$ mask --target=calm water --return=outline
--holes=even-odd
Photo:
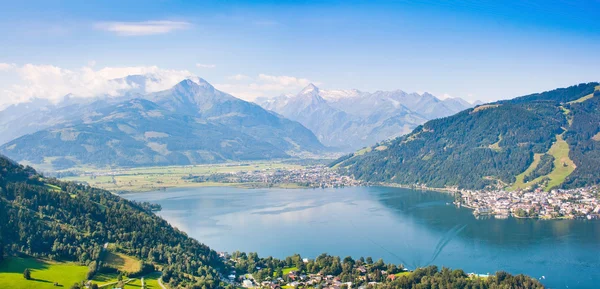
[[[460,268],[467,272],[492,273],[498,270],[527,274],[537,278],[545,276],[543,283],[552,288],[600,288],[600,221],[555,221],[519,220],[512,218],[502,220],[494,219],[476,220],[469,210],[454,207],[450,196],[440,193],[381,187],[358,187],[338,189],[295,190],[275,189],[243,189],[215,187],[175,189],[165,191],[123,195],[127,198],[161,204],[163,209],[159,214],[175,226],[218,251],[235,251],[258,252],[260,256],[285,257],[299,252],[303,257],[313,258],[324,252],[334,255],[345,256],[382,258],[387,262],[401,263],[410,268],[432,264]]]

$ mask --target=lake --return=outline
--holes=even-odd
[[[245,189],[224,187],[171,188],[165,191],[129,194],[122,196],[129,199],[161,204],[163,210],[157,213],[176,227],[218,251],[232,251],[258,252],[261,257],[272,256],[281,258],[297,253],[306,258],[314,258],[322,253],[341,256],[384,258],[385,262],[401,263],[410,269],[431,264],[456,268],[481,274],[504,270],[514,274],[522,273],[537,278],[551,288],[597,288],[600,277],[600,221],[574,220],[486,219],[475,219],[470,210],[452,205],[452,196],[443,193],[384,187],[352,187],[337,189]]]

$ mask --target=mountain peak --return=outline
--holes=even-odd
[[[187,88],[197,88],[195,87],[202,88],[213,88],[213,86],[205,80],[199,77],[193,76],[195,77],[190,77],[183,80],[176,85],[176,87]]]
[[[199,86],[204,87],[212,87],[212,85],[204,79],[196,76],[192,77],[185,79],[193,82]]]
[[[301,94],[307,94],[315,92],[317,92],[318,94],[319,88],[312,83],[311,83],[305,87],[300,93]]]

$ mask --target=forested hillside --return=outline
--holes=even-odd
[[[433,120],[417,128],[410,134],[393,140],[367,153],[342,157],[331,165],[360,179],[373,182],[391,182],[410,185],[415,184],[425,184],[431,187],[453,187],[477,189],[489,186],[506,187],[513,185],[519,188],[538,186],[548,189],[555,187],[578,187],[600,183],[600,152],[599,148],[600,134],[599,106],[600,98],[598,83],[588,83],[479,106],[446,118]],[[548,168],[548,156],[540,165],[541,155],[550,155],[554,158],[552,168]],[[526,178],[530,182],[517,183],[517,177]]]
[[[169,281],[174,285],[195,284],[209,288],[219,287],[218,271],[223,265],[216,252],[169,225],[166,221],[155,215],[145,206],[125,200],[106,191],[52,179],[47,179],[37,173],[34,169],[16,164],[0,155],[0,225],[0,255],[26,254],[31,256],[66,261],[73,261],[89,264],[97,259],[105,243],[114,243],[128,254],[146,262],[164,266],[164,271],[169,273]],[[199,277],[194,280],[184,277],[183,273]]]

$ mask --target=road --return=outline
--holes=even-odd
[[[162,289],[167,289],[162,282],[162,273],[161,271],[161,275],[158,279],[158,282]]]

